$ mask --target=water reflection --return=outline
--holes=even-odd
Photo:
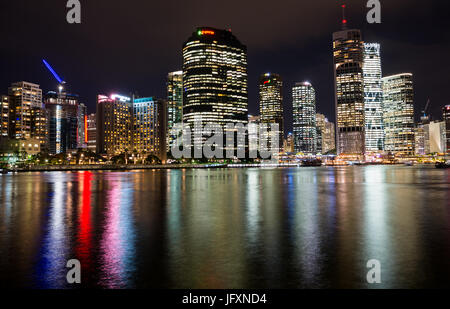
[[[66,282],[66,260],[76,258],[82,263],[82,287],[125,288],[337,288],[373,288],[366,281],[368,259],[378,259],[382,264],[382,287],[404,288],[419,287],[450,287],[450,208],[448,203],[450,177],[448,171],[417,167],[373,167],[267,169],[233,169],[55,173],[34,173],[0,176],[0,278],[1,285],[12,287],[71,288]]]

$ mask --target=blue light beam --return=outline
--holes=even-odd
[[[64,82],[59,76],[53,69],[48,62],[44,59],[42,60],[44,64],[47,68],[52,74],[59,83],[62,84]]]

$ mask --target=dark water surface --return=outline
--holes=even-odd
[[[373,287],[394,288],[450,287],[450,171],[424,167],[402,167],[369,166],[365,167],[269,169],[168,170],[121,172],[61,172],[0,175],[0,287],[60,288],[71,287],[66,281],[66,261],[77,258],[82,264],[82,287],[127,288],[357,288]],[[382,267],[382,285],[372,286],[366,282],[366,262],[372,259],[380,260]]]

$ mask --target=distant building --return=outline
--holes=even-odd
[[[98,95],[97,114],[96,120],[97,130],[97,152],[101,154],[106,154],[110,156],[117,155],[127,152],[130,154],[135,151],[139,154],[145,156],[151,154],[155,154],[163,163],[166,159],[167,153],[166,137],[167,139],[167,101],[155,99],[151,97],[141,98],[131,98],[116,94],[109,97],[102,95]]]
[[[106,154],[111,156],[133,151],[132,150],[132,102],[131,98],[116,94],[110,96],[98,95],[97,104],[97,122],[97,153],[102,154]]]
[[[249,133],[248,131],[249,149],[254,151],[259,149],[259,134],[260,126],[259,128],[260,122],[260,116],[258,116],[248,115]]]
[[[81,103],[80,103],[78,107],[77,119],[78,125],[78,133],[77,137],[78,141],[78,148],[87,148],[87,108],[85,104]]]
[[[96,152],[97,150],[97,135],[96,118],[96,114],[94,113],[87,116],[87,147],[89,151]]]
[[[363,68],[364,80],[364,93],[365,115],[365,142],[366,152],[381,152],[384,148],[383,108],[382,103],[383,99],[382,82],[382,74],[380,50],[380,44],[376,43],[364,43],[364,64]]]
[[[418,125],[414,130],[415,134],[415,154],[421,156],[423,156],[429,154],[430,145],[429,144],[429,130],[424,127],[426,126],[422,125]]]
[[[183,86],[184,90],[183,105],[183,122],[193,126],[195,122],[201,120],[200,124],[203,126],[208,123],[214,123],[223,128],[228,124],[241,124],[246,125],[248,121],[248,92],[247,69],[247,48],[228,30],[222,30],[206,27],[200,27],[194,32],[183,45]],[[203,143],[207,138],[203,136],[197,143]],[[245,147],[245,145],[238,145],[235,138],[235,146]]]
[[[293,133],[289,133],[284,141],[284,143],[283,148],[285,153],[293,153],[294,151],[294,137]]]
[[[335,80],[336,108],[336,120],[337,150],[338,154],[361,157],[365,152],[365,118],[364,95],[364,76],[363,72],[364,54],[364,45],[360,30],[355,29],[349,30],[345,29],[341,31],[333,33],[333,52]]]
[[[399,74],[382,78],[383,84],[383,116],[385,135],[385,150],[399,156],[411,156],[415,154],[414,114],[414,105],[413,76],[409,73]]]
[[[294,146],[294,152],[300,152],[307,154],[315,154],[317,151],[317,140],[316,117],[316,100],[315,91],[312,85],[308,82],[304,82],[300,83],[296,83],[292,90],[293,100],[293,124]]]
[[[278,147],[279,149],[284,138],[283,106],[283,98],[282,89],[283,83],[280,75],[271,73],[267,73],[260,76],[259,83],[259,91],[261,123],[268,124],[277,124],[279,129],[277,132],[269,132],[272,134],[277,134],[279,143]]]
[[[445,122],[443,121],[431,121],[427,126],[429,130],[429,153],[445,153],[446,151],[446,129]]]
[[[443,118],[445,123],[446,131],[446,152],[449,153],[450,153],[450,105],[448,105],[443,108]]]
[[[178,123],[182,123],[183,119],[183,71],[176,71],[168,74],[167,89],[167,102],[168,106],[167,111],[167,117],[168,119],[167,124],[168,138],[167,145],[169,149],[172,146],[173,142],[176,138],[176,136],[170,136],[170,133],[174,125]]]
[[[14,139],[29,139],[33,137],[32,126],[32,108],[42,108],[42,91],[39,85],[23,81],[21,82],[14,83],[9,87],[8,91],[10,107],[9,136]]]
[[[3,137],[7,137],[9,136],[10,106],[9,96],[4,95],[0,95],[0,136]]]
[[[66,93],[61,86],[58,92],[50,91],[45,96],[45,109],[47,110],[49,125],[49,138],[48,136],[49,152],[52,154],[66,153],[77,149],[79,141],[78,136],[79,130],[78,125],[79,109],[79,99],[77,95]]]
[[[335,127],[334,123],[328,121],[324,114],[316,113],[316,119],[318,135],[318,142],[317,151],[320,153],[325,154],[335,149]]]
[[[31,139],[21,140],[16,142],[19,144],[19,151],[21,152],[25,152],[29,155],[36,155],[40,153],[41,151],[41,144],[39,139],[33,138],[29,138]]]
[[[167,138],[166,140],[167,134],[167,107],[168,101],[159,99],[156,102],[156,132],[155,151],[155,155],[160,159],[162,163],[166,163],[167,159]]]

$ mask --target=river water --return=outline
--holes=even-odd
[[[128,288],[397,288],[450,287],[450,171],[424,167],[388,166],[357,166],[333,168],[240,169],[201,169],[112,172],[51,172],[0,175],[0,286],[23,288],[68,288],[79,287]],[[67,284],[67,260],[78,259],[81,264],[81,286]],[[381,284],[367,283],[367,261],[377,259],[381,266]]]

